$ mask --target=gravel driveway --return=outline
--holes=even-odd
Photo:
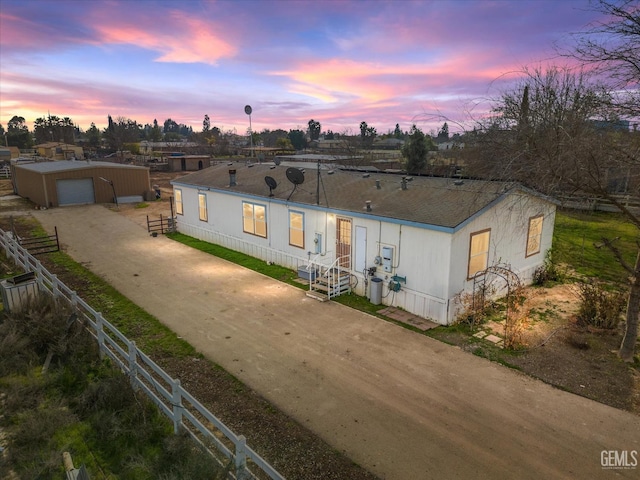
[[[161,237],[151,238],[139,224],[102,206],[94,205],[32,212],[48,232],[57,226],[64,249],[77,261],[83,263],[210,358],[336,448],[381,478],[402,480],[439,478],[532,478],[638,478],[640,468],[607,470],[601,467],[602,450],[640,451],[640,417],[558,390],[534,379],[379,319],[331,302],[320,303],[308,298],[300,290]]]

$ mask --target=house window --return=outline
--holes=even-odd
[[[202,193],[199,193],[198,196],[199,215],[199,219],[206,222],[208,220],[207,209],[207,203],[206,194]]]
[[[297,247],[304,248],[304,213],[293,211],[289,211],[289,244]]]
[[[490,229],[489,229],[471,234],[469,255],[468,272],[468,279],[473,278],[477,273],[486,269],[488,265],[490,232]]]
[[[182,215],[184,215],[183,214],[182,191],[179,189],[175,189],[174,196],[175,194],[175,199],[176,213]]]
[[[266,207],[263,205],[255,204],[247,202],[243,202],[243,232],[266,238],[267,236],[266,213]]]
[[[540,216],[529,218],[529,224],[527,240],[526,257],[532,256],[540,252],[541,246],[541,241],[543,222],[544,217],[541,214]]]

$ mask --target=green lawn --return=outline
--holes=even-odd
[[[603,243],[603,237],[612,240],[616,239],[613,243],[621,252],[626,262],[633,266],[638,250],[637,242],[640,238],[638,229],[621,215],[612,213],[563,211],[557,211],[553,243],[554,261],[567,264],[579,274],[592,278],[598,278],[603,281],[615,283],[626,283],[628,274],[622,267],[613,254]]]

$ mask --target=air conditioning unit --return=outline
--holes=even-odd
[[[18,309],[31,298],[37,297],[39,291],[39,287],[32,272],[20,275],[0,281],[0,291],[5,312],[10,312]]]

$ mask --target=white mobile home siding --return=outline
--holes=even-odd
[[[451,256],[451,279],[448,293],[450,308],[448,322],[454,321],[456,314],[457,297],[462,292],[472,292],[474,281],[467,278],[471,234],[491,228],[488,266],[500,264],[508,265],[524,284],[530,283],[535,269],[543,263],[546,253],[552,246],[553,227],[555,220],[555,206],[551,203],[530,195],[515,193],[509,195],[492,208],[477,216],[456,231],[453,237],[452,250],[459,253]],[[529,219],[539,215],[544,215],[540,252],[526,258],[526,253]]]
[[[252,195],[236,191],[220,191],[186,185],[174,185],[182,192],[183,214],[178,216],[178,228],[182,233],[293,269],[306,265],[310,259],[330,266],[336,258],[336,226],[338,217],[351,220],[351,255],[353,269],[358,259],[358,271],[353,270],[354,292],[360,295],[369,295],[369,284],[363,270],[376,266],[376,276],[383,279],[382,304],[400,307],[414,314],[445,324],[455,320],[457,294],[473,289],[473,282],[467,279],[470,233],[491,228],[489,264],[508,263],[523,281],[529,281],[533,270],[542,263],[546,250],[551,247],[555,207],[550,203],[530,195],[515,193],[502,198],[456,228],[436,227],[384,217],[375,217],[376,212],[350,212]],[[242,202],[264,205],[266,212],[267,238],[243,232]],[[540,254],[525,257],[529,218],[544,214]],[[289,244],[289,211],[301,212],[304,216],[304,249]],[[392,271],[385,272],[375,259],[382,254],[383,247],[393,247]],[[198,193],[206,194],[207,221],[198,220]],[[406,279],[397,292],[390,291],[389,284],[395,275]],[[321,238],[319,253],[316,252],[315,238]]]

